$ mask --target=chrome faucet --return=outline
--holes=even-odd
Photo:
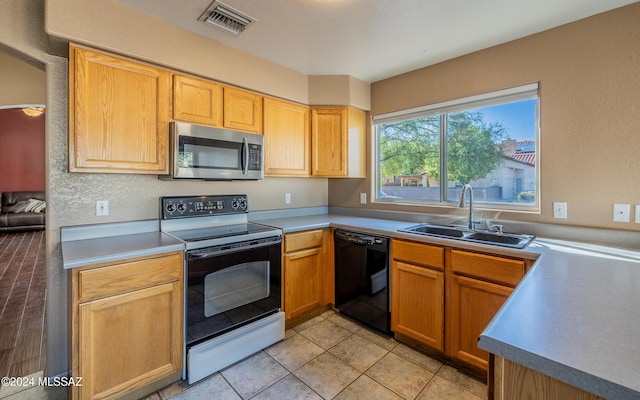
[[[473,190],[470,184],[464,184],[462,188],[459,203],[459,208],[464,208],[465,197],[465,193],[468,188],[469,194],[469,206],[468,229],[474,229],[473,198]]]

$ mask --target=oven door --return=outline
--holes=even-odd
[[[262,239],[260,244],[254,241],[233,244],[212,249],[193,250],[187,253],[186,322],[186,343],[188,347],[233,330],[279,311],[281,304],[281,238]]]

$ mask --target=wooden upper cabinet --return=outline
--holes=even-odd
[[[310,141],[309,126],[309,111],[308,107],[270,98],[264,98],[264,137],[265,159],[265,175],[276,176],[309,176]]]
[[[224,87],[224,127],[248,132],[262,134],[263,130],[263,100],[262,96],[246,91],[229,87]]]
[[[69,63],[69,172],[92,172],[162,174],[168,173],[168,126],[170,114],[170,92],[171,76],[169,72],[152,66],[87,49],[70,46]]]
[[[362,178],[366,177],[366,112],[350,107],[339,107],[337,108],[313,108],[311,112],[312,157],[312,166],[311,175],[321,177],[355,177]]]
[[[173,119],[218,127],[223,127],[223,87],[215,83],[191,77],[179,75],[174,75],[173,82]]]

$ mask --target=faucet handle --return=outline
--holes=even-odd
[[[490,229],[496,232],[497,232],[498,235],[502,235],[503,233],[503,225],[499,224],[493,224],[495,225],[490,225]]]

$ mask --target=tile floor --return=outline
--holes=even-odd
[[[144,400],[221,399],[225,400],[250,399],[260,400],[273,399],[362,399],[475,400],[486,399],[486,388],[485,384],[404,345],[391,338],[384,337],[370,331],[331,311],[327,311],[322,315],[288,330],[284,340],[233,365],[190,387],[180,381],[149,396]]]

